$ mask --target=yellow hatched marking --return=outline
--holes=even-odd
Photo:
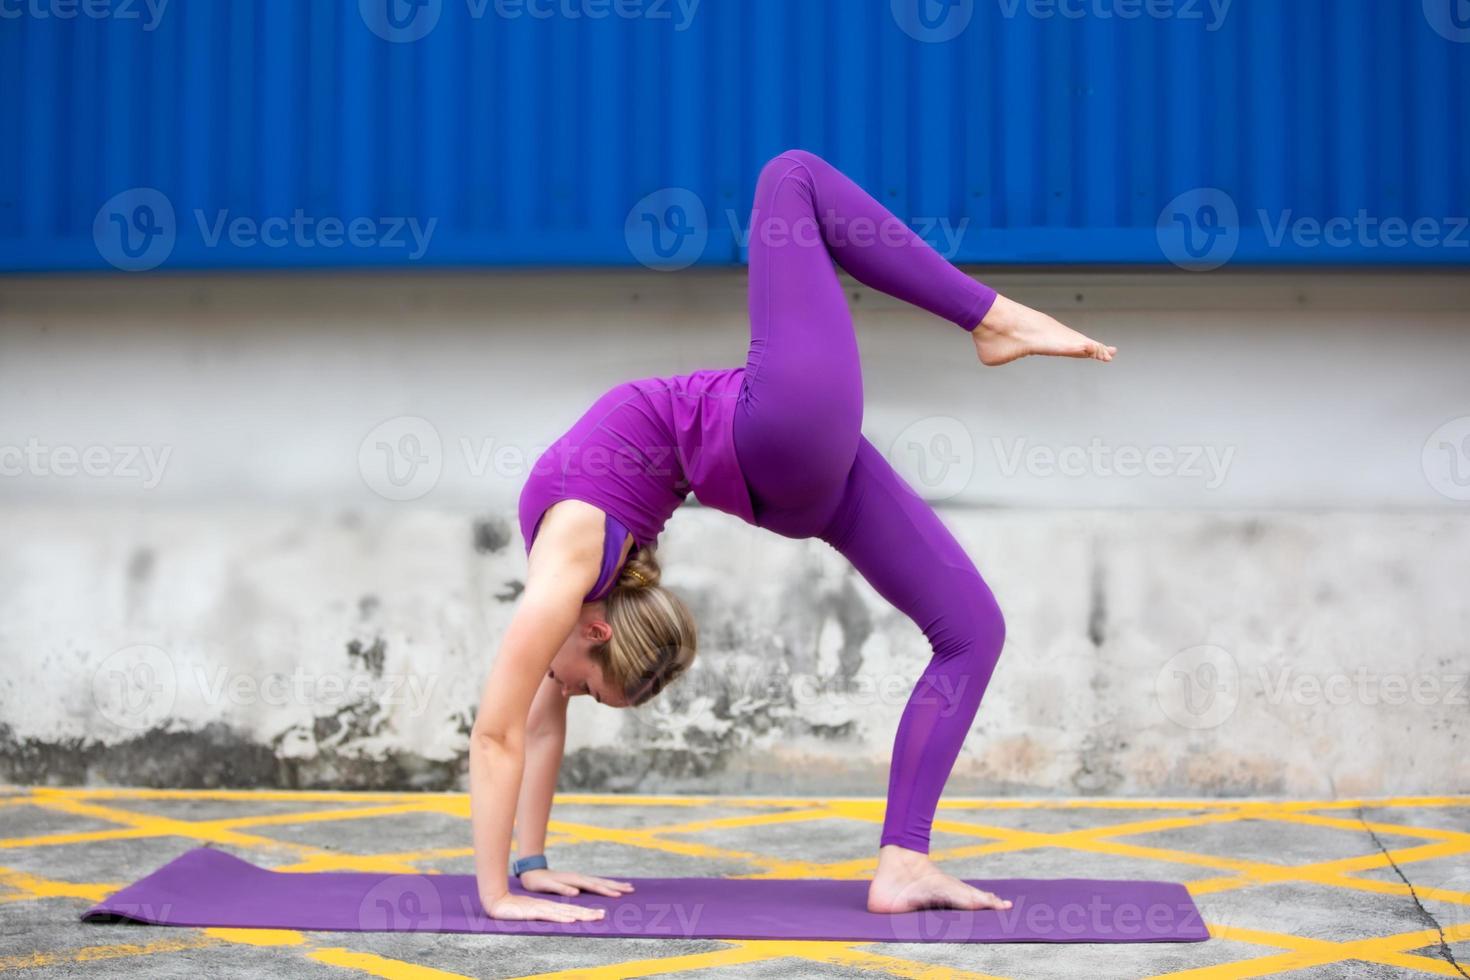
[[[1315,828],[1362,832],[1365,824],[1346,812],[1360,808],[1460,807],[1470,805],[1470,795],[1341,800],[945,800],[935,829],[977,839],[977,843],[935,851],[936,861],[1049,847],[1179,864],[1227,873],[1187,883],[1195,895],[1294,881],[1402,897],[1410,891],[1403,883],[1354,877],[1352,873],[1387,867],[1390,856],[1401,865],[1470,853],[1470,833],[1369,820],[1374,832],[1416,838],[1422,843],[1312,865],[1290,866],[1129,843],[1120,837],[1244,820],[1276,821]],[[192,790],[66,789],[39,787],[0,797],[0,806],[33,805],[113,823],[113,829],[0,840],[0,848],[25,848],[168,836],[297,855],[293,870],[347,868],[417,874],[416,863],[469,856],[471,848],[447,848],[367,855],[344,855],[248,833],[250,829],[431,811],[467,820],[469,799],[463,794]],[[665,808],[672,812],[706,806],[748,810],[747,814],[663,824],[633,832],[557,821],[548,840],[570,844],[607,842],[696,857],[738,860],[763,869],[745,877],[850,877],[872,873],[873,858],[817,864],[719,848],[660,836],[835,819],[882,823],[882,800],[841,798],[611,796],[599,794],[563,794],[557,803]],[[1207,977],[1244,977],[1354,960],[1459,977],[1449,964],[1407,951],[1439,943],[1434,929],[1340,943],[1211,924],[1213,936],[1276,948],[1275,953],[1176,975]],[[783,958],[824,962],[857,971],[918,977],[973,976],[840,943],[755,942],[703,954],[615,964],[553,976],[632,977]],[[102,947],[40,956],[73,963],[81,956],[128,957],[226,942],[309,949],[313,960],[375,976],[443,978],[456,975],[347,949],[316,949],[298,932],[275,930],[210,930],[191,942]],[[131,799],[322,802],[336,805],[328,809],[188,821],[121,809]],[[1064,810],[1133,815],[1128,821],[1051,834],[983,823],[985,811]],[[93,900],[116,886],[57,882],[16,872],[0,872],[0,884],[21,894],[0,901],[60,897]],[[1470,893],[1415,887],[1420,897],[1470,906]],[[1469,922],[1445,928],[1449,943],[1470,938]],[[32,956],[1,960],[6,969],[43,965]],[[1185,817],[1165,810],[1197,811]]]
[[[728,948],[695,954],[652,958],[570,970],[526,975],[515,980],[620,980],[744,964],[775,958],[775,954],[769,954],[757,948],[759,944],[741,943]]]
[[[1328,941],[1233,926],[1211,925],[1212,937],[1283,948],[1284,952],[1228,963],[1156,975],[1151,980],[1216,980],[1265,976],[1309,967],[1333,964],[1353,960],[1389,965],[1452,977],[1464,976],[1446,962],[1422,956],[1406,954],[1402,951],[1428,946],[1439,942],[1439,933],[1434,930],[1424,930],[1344,942]],[[1470,922],[1444,928],[1446,942],[1452,943],[1470,937]]]
[[[9,902],[51,898],[75,898],[98,902],[123,886],[104,883],[76,883],[45,878],[15,869],[0,867],[0,885],[13,890],[19,894],[0,897],[0,902]]]
[[[264,929],[207,928],[203,930],[205,934],[222,941],[238,944],[267,947],[298,946],[307,944],[306,936],[299,931],[282,929]]]
[[[307,954],[307,958],[329,965],[352,970],[389,980],[472,980],[463,975],[397,960],[371,953],[359,952],[340,947],[319,948]]]
[[[124,944],[91,946],[57,952],[40,952],[0,957],[0,973],[22,970],[32,970],[56,966],[112,960],[200,949],[218,945],[218,941],[201,936],[186,935],[144,944]]]

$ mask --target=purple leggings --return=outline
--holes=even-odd
[[[914,492],[861,433],[863,406],[861,366],[849,310],[833,262],[863,283],[973,330],[994,302],[995,292],[960,272],[853,182],[822,159],[805,151],[788,151],[771,160],[760,173],[751,218],[749,256],[750,349],[734,423],[736,453],[752,496],[757,524],[789,538],[819,537],[841,553],[879,594],[912,619],[930,640],[934,654],[914,687],[896,732],[882,841],[927,854],[933,815],[1002,649],[1005,625],[996,600],[963,549],[925,501]]]

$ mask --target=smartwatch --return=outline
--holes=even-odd
[[[548,860],[542,853],[518,859],[512,863],[511,873],[517,877],[528,871],[549,868]]]

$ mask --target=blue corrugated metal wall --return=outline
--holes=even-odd
[[[200,0],[153,0],[99,0],[108,16],[61,18],[62,0],[0,0],[0,268],[19,270],[357,265],[628,264],[644,259],[629,209],[659,188],[681,188],[707,212],[696,250],[669,264],[734,262],[756,172],[767,157],[793,144],[824,154],[937,244],[966,221],[953,259],[980,263],[1219,263],[1169,236],[1174,220],[1206,248],[1223,234],[1232,263],[1463,263],[1470,259],[1470,234],[1455,219],[1470,212],[1470,26],[1454,18],[1461,0],[1242,0],[1214,0],[754,0],[687,0],[478,0]],[[1313,243],[1298,219],[1354,218],[1421,220],[1421,235],[1395,247],[1361,225],[1334,244]],[[396,218],[433,228],[419,257],[408,224],[389,242]],[[320,227],[329,218],[359,222],[357,241]],[[138,254],[154,232],[168,234],[164,256]],[[1122,16],[1138,8],[1173,10],[1172,16]],[[283,227],[299,211],[309,230]]]

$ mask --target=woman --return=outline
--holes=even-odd
[[[996,366],[1032,353],[1111,360],[1116,348],[1101,345],[1034,310],[1015,304],[957,270],[852,181],[814,154],[788,150],[766,164],[758,179],[750,226],[749,271],[750,349],[745,367],[629,382],[609,391],[539,460],[520,498],[520,522],[530,556],[527,583],[485,687],[472,733],[469,781],[480,900],[490,917],[568,922],[599,919],[602,911],[509,892],[506,873],[514,824],[519,823],[521,861],[512,869],[527,890],[565,896],[585,891],[613,897],[631,890],[626,883],[548,869],[540,855],[563,745],[567,698],[583,694],[619,708],[643,703],[687,669],[696,649],[694,624],[683,602],[661,587],[652,547],[667,518],[690,491],[703,503],[790,538],[819,537],[844,555],[877,592],[921,626],[934,651],[907,704],[896,735],[877,869],[867,897],[870,911],[888,914],[923,907],[1008,908],[1010,903],[946,875],[927,858],[932,815],[1002,648],[1004,623],[991,592],[953,536],[860,432],[863,403],[859,352],[834,261],[857,280],[939,315],[971,333],[981,363]]]

